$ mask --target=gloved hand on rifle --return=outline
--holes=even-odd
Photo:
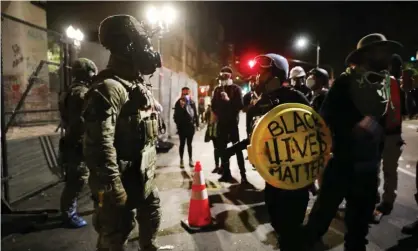
[[[234,144],[230,147],[226,148],[223,154],[222,158],[228,159],[232,156],[234,155],[239,151],[245,150],[249,143],[249,139],[245,139],[241,141]]]

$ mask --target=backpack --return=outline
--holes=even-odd
[[[59,95],[58,107],[59,109],[61,121],[61,126],[62,128],[66,128],[69,122],[69,118],[68,103],[69,98],[76,95],[79,95],[78,91],[79,93],[78,87],[81,88],[87,88],[85,84],[83,83],[76,82],[72,84],[71,84],[66,91],[62,91]]]
[[[363,116],[370,116],[374,117],[378,119],[382,118],[385,114],[387,109],[390,98],[390,89],[388,75],[380,82],[369,83],[365,81],[363,73],[359,73],[354,69],[349,69],[341,75],[349,77],[349,91],[350,97],[352,101],[355,106]]]
[[[401,108],[401,96],[400,98],[401,93],[400,88],[397,81],[394,77],[391,77],[390,82],[390,97],[386,113],[385,122],[385,126],[386,130],[392,130],[397,128],[401,126],[402,121]]]

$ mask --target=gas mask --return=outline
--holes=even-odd
[[[296,87],[298,87],[304,84],[304,77],[299,77],[301,78],[292,78],[290,82],[291,86]]]
[[[161,67],[162,66],[162,62],[161,57],[159,53],[154,51],[148,37],[147,42],[143,50],[137,50],[133,48],[131,49],[135,52],[132,55],[136,68],[144,75],[149,75],[153,74],[156,70],[156,69]]]

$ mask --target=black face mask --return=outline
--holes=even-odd
[[[368,64],[370,68],[370,70],[377,72],[378,72],[389,69],[388,68],[388,63],[384,61],[378,60],[369,60]]]

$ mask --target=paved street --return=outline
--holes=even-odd
[[[217,183],[218,176],[210,172],[214,168],[212,143],[204,143],[204,129],[196,134],[194,141],[194,159],[201,161],[208,188],[212,216],[217,220],[220,229],[210,232],[190,234],[181,227],[180,220],[187,218],[190,195],[192,168],[187,167],[183,170],[179,169],[178,146],[177,139],[172,139],[177,145],[168,153],[159,155],[158,162],[157,182],[159,187],[163,213],[163,220],[157,241],[162,245],[174,245],[175,250],[229,250],[275,250],[276,239],[270,226],[267,211],[263,202],[263,181],[256,171],[247,163],[248,178],[254,187],[244,187],[236,184]],[[404,138],[407,144],[401,158],[399,165],[399,185],[397,201],[393,212],[390,216],[383,218],[381,223],[371,227],[369,250],[417,250],[417,246],[408,248],[404,247],[396,248],[400,239],[402,244],[409,239],[400,233],[402,226],[414,220],[418,213],[418,208],[413,199],[415,191],[414,178],[416,174],[415,165],[418,158],[418,120],[404,122]],[[56,224],[45,226],[41,230],[24,234],[15,234],[2,240],[2,249],[6,251],[91,251],[95,248],[96,234],[91,226],[91,214],[92,206],[87,189],[80,201],[80,208],[89,223],[88,227],[75,230],[65,229]],[[18,205],[18,209],[57,208],[62,184]],[[330,250],[342,250],[343,234],[344,230],[342,221],[336,218],[324,239]],[[233,175],[239,181],[240,177],[235,158],[232,158]],[[130,244],[130,250],[137,250],[136,234],[132,233]],[[245,135],[244,120],[242,115],[241,124],[241,135]]]

